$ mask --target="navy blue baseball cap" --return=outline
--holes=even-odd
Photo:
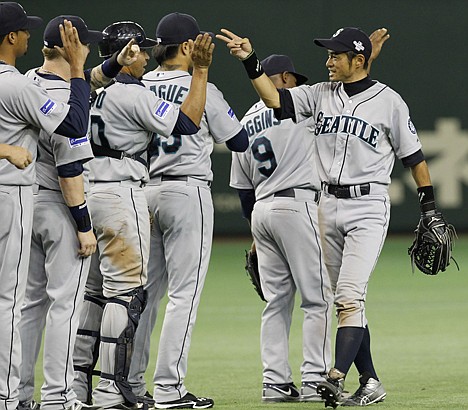
[[[23,7],[19,3],[13,2],[0,2],[0,35],[5,35],[11,32],[22,30],[28,31],[39,27],[43,22],[42,18],[35,16],[28,16]]]
[[[278,74],[285,72],[289,72],[295,76],[297,81],[297,86],[301,85],[308,81],[307,77],[301,74],[297,73],[295,69],[292,61],[289,57],[285,55],[281,55],[273,54],[261,61],[261,64],[267,76]]]
[[[165,45],[181,44],[190,39],[195,40],[198,35],[206,32],[201,31],[196,20],[193,16],[184,13],[174,12],[163,17],[159,22],[156,29],[156,36],[158,44]],[[215,36],[211,33],[208,33],[213,37]]]
[[[54,48],[55,46],[64,47],[61,39],[59,25],[63,23],[65,19],[71,22],[78,32],[79,38],[82,44],[88,44],[97,43],[103,39],[103,35],[101,31],[89,30],[86,24],[81,17],[70,15],[61,15],[50,20],[45,29],[43,39],[44,46],[48,48]]]
[[[368,35],[358,28],[350,27],[346,27],[338,30],[336,32],[330,39],[314,39],[314,43],[319,46],[326,48],[335,52],[340,53],[351,51],[355,52],[357,54],[363,54],[368,62],[372,52],[372,45]]]

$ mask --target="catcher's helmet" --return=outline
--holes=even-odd
[[[106,27],[103,31],[103,40],[98,45],[100,57],[106,58],[123,49],[133,37],[136,41],[136,43],[141,49],[151,48],[157,44],[157,41],[146,37],[144,30],[139,24],[131,21],[123,21],[114,23]]]

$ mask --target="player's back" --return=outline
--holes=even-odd
[[[41,129],[37,147],[36,178],[37,184],[48,189],[59,191],[57,166],[65,165],[76,160],[87,161],[93,158],[91,147],[87,136],[79,138],[69,138],[56,134],[49,135]],[[48,74],[38,73],[37,69],[31,69],[25,75],[30,78],[33,78],[41,87],[45,89],[50,96],[57,101],[68,102],[70,94],[70,83],[54,74]]]
[[[164,101],[155,97],[137,80],[127,75],[119,75],[115,83],[107,87],[98,94],[91,107],[91,135],[93,143],[99,146],[122,152],[126,154],[120,159],[109,156],[96,154],[96,158],[90,163],[91,171],[90,180],[105,182],[130,180],[137,181],[147,181],[148,177],[146,152],[153,133],[158,131],[168,136],[177,121],[178,109]]]
[[[190,176],[208,181],[212,181],[211,161],[210,156],[213,150],[213,143],[223,143],[237,134],[242,128],[233,111],[225,100],[221,92],[213,84],[208,83],[205,109],[200,125],[200,129],[196,135],[173,135],[167,139],[155,134],[151,147],[151,159],[150,176],[165,174],[181,176]],[[151,71],[144,76],[142,82],[157,96],[179,105],[184,101],[189,91],[192,77],[187,71]]]
[[[312,152],[314,148],[314,140],[312,124],[306,121],[297,125],[291,120],[277,120],[274,116],[273,110],[268,108],[261,101],[252,106],[241,121],[249,136],[249,149],[244,153],[233,153],[233,159],[231,173],[231,186],[238,189],[248,189],[248,179],[251,183],[251,187],[255,189],[257,199],[261,199],[281,190],[300,187],[320,190],[320,184],[315,165],[312,159]]]

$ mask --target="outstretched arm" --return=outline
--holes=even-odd
[[[230,51],[230,54],[243,62],[253,86],[259,96],[264,102],[267,107],[274,108],[280,108],[280,99],[278,91],[270,79],[263,71],[263,69],[248,38],[242,38],[227,29],[221,29],[221,31],[224,35],[219,34],[215,37],[225,42]]]

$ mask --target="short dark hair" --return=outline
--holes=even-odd
[[[177,56],[178,51],[179,47],[179,44],[165,45],[157,44],[159,45],[154,46],[152,50],[152,55],[159,65],[163,64],[165,61],[173,58]]]
[[[349,52],[345,52],[345,53],[347,56],[349,63],[351,63],[352,59],[358,55],[359,54],[353,51],[347,51]],[[368,65],[368,61],[366,58],[365,61],[363,68],[366,69],[367,69]]]

